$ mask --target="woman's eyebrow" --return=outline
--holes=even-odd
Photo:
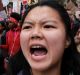
[[[52,23],[57,24],[57,21],[49,20],[41,22],[44,24],[47,23]]]
[[[24,24],[34,24],[30,21],[25,21]]]

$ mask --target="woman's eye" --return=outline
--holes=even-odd
[[[44,28],[48,29],[55,28],[54,26],[50,25],[45,25]]]
[[[28,30],[32,28],[31,26],[25,26],[21,28],[23,29],[27,29]]]

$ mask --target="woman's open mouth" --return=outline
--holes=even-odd
[[[46,47],[42,45],[33,45],[31,46],[30,47],[30,52],[33,59],[40,60],[44,58],[48,51]]]
[[[47,54],[47,50],[44,46],[40,45],[32,45],[30,48],[30,52],[33,56],[33,54],[36,56],[41,56]]]

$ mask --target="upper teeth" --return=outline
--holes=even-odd
[[[39,46],[32,46],[32,48],[41,48],[41,46],[37,45]]]

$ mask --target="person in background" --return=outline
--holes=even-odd
[[[70,9],[66,9],[68,14],[69,14],[69,15],[71,22],[71,30],[73,28],[75,20],[75,17],[73,13]]]
[[[80,12],[76,11],[75,15],[75,19],[73,24],[73,28],[72,28],[74,39],[79,53],[80,51],[80,15],[79,17]]]
[[[77,46],[78,51],[80,54],[80,25],[79,28],[74,38]]]
[[[74,24],[76,25],[80,25],[80,11],[76,11],[75,13],[75,17]]]
[[[77,48],[78,52],[80,52],[80,11],[76,11],[74,15],[72,14],[73,12],[72,13],[70,9],[67,9],[67,11],[71,19],[71,27],[73,34],[74,38]]]
[[[3,48],[6,49],[8,53],[8,56],[5,59],[4,61],[5,62],[4,66],[5,66],[5,69],[7,70],[8,73],[8,68],[10,71],[14,71],[12,72],[13,73],[13,75],[16,75],[14,74],[16,70],[15,70],[16,68],[14,68],[14,67],[16,67],[17,64],[16,64],[16,61],[18,61],[18,59],[16,58],[16,55],[18,54],[19,51],[22,49],[20,48],[20,31],[21,31],[21,29],[20,26],[18,26],[19,25],[19,22],[21,20],[21,16],[17,13],[16,12],[11,13],[10,17],[9,17],[8,22],[9,24],[8,23],[9,31],[6,33],[6,44],[1,46],[1,48]],[[8,65],[11,65],[8,67]],[[8,63],[9,63],[9,64]],[[8,65],[7,65],[8,64]],[[11,68],[10,67],[11,67]],[[13,67],[13,68],[12,68]],[[12,70],[11,70],[12,69]]]
[[[21,25],[20,42],[22,51],[24,56],[26,60],[26,64],[27,62],[29,67],[28,68],[25,64],[26,67],[20,71],[18,75],[80,75],[80,63],[77,59],[77,50],[72,33],[71,28],[71,23],[70,18],[68,14],[64,8],[64,7],[59,4],[56,2],[52,0],[40,0],[39,2],[34,4],[35,5],[31,5],[25,13],[24,17],[23,17]]]
[[[78,22],[76,22],[73,27],[72,30],[74,38],[77,48],[77,49],[80,54],[80,23]]]
[[[6,45],[8,49],[9,56],[13,56],[19,51],[20,47],[20,43],[19,38],[21,29],[19,25],[18,27],[19,23],[19,20],[20,22],[21,18],[19,14],[15,12],[11,13],[11,14],[8,20],[8,24],[9,22],[8,26],[10,30],[6,33],[6,41],[7,45]]]
[[[0,46],[7,44],[6,43],[6,27],[4,18],[0,18]],[[4,67],[4,58],[7,56],[7,52],[4,48],[0,48],[0,73],[1,75],[5,72]]]

